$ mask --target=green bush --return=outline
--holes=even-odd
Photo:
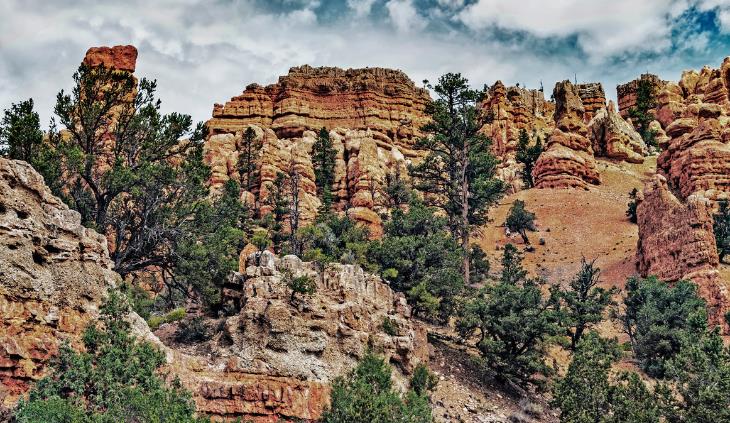
[[[390,336],[398,336],[399,332],[397,323],[393,320],[389,318],[387,316],[383,318],[383,321],[381,325],[381,330],[382,328],[383,332]]]
[[[296,277],[292,277],[287,281],[288,286],[291,290],[291,295],[290,299],[292,302],[295,298],[296,294],[305,295],[310,296],[316,292],[316,283],[310,276],[306,275]]]
[[[427,393],[435,388],[438,382],[438,377],[429,371],[427,367],[423,364],[418,364],[414,370],[410,383],[411,389],[420,395],[426,395]]]
[[[431,413],[428,397],[413,390],[409,390],[405,395],[401,396],[393,386],[391,378],[391,367],[381,358],[369,352],[346,377],[336,379],[332,388],[330,407],[325,411],[321,419],[321,423],[344,423],[367,422],[392,423],[431,423],[433,419]]]
[[[19,423],[55,422],[90,423],[138,422],[196,422],[194,405],[188,393],[176,382],[168,388],[158,374],[158,370],[165,362],[164,354],[150,343],[137,341],[130,333],[130,325],[125,319],[128,308],[118,293],[112,293],[106,303],[102,306],[100,322],[87,328],[83,336],[84,352],[76,352],[66,344],[62,346],[59,356],[51,362],[48,376],[42,379],[31,389],[28,399],[19,402],[16,414]]]
[[[182,307],[173,310],[161,316],[154,315],[150,317],[148,321],[148,325],[153,331],[159,328],[162,324],[175,322],[184,319],[186,315],[186,310]]]

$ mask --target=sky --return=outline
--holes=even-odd
[[[556,81],[602,82],[608,98],[615,99],[617,84],[629,81],[647,71],[676,82],[684,69],[698,69],[707,64],[717,68],[730,53],[730,0],[205,0],[0,0],[0,110],[26,98],[33,98],[43,123],[50,120],[58,91],[71,88],[73,74],[89,46],[132,44],[139,49],[136,76],[157,80],[163,112],[189,113],[196,120],[208,120],[214,103],[222,103],[241,92],[249,83],[270,84],[294,66],[384,67],[402,69],[420,86],[425,78],[433,82],[445,72],[461,72],[475,88],[501,80],[507,84],[538,88],[542,82],[548,95]]]

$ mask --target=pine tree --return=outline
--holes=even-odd
[[[523,164],[521,175],[526,188],[531,188],[535,185],[532,176],[532,171],[536,162],[543,151],[544,150],[541,138],[537,137],[536,141],[533,145],[529,145],[529,135],[525,129],[521,129],[519,135],[518,144],[515,158],[517,162]]]
[[[458,74],[449,73],[439,78],[439,83],[433,88],[438,98],[426,107],[431,121],[422,128],[426,136],[418,140],[417,146],[428,152],[423,162],[410,168],[418,189],[433,195],[427,197],[431,205],[441,208],[446,214],[452,234],[461,244],[464,280],[468,284],[470,276],[470,236],[473,228],[486,223],[488,210],[504,194],[504,183],[495,177],[497,160],[491,152],[491,141],[479,132],[485,121],[477,104],[483,94],[469,88],[467,79]]]
[[[317,139],[313,146],[312,153],[312,159],[315,175],[315,183],[317,187],[317,193],[322,202],[321,214],[325,214],[330,211],[334,200],[333,191],[332,193],[335,176],[335,170],[336,150],[334,149],[332,141],[326,128],[321,128]]]
[[[723,262],[725,257],[730,251],[730,203],[726,200],[721,200],[719,203],[719,209],[718,213],[714,215],[714,221],[713,228],[716,241],[716,245],[718,250],[720,261]]]
[[[257,162],[263,143],[262,139],[257,138],[256,134],[253,128],[249,126],[244,132],[243,137],[243,151],[239,154],[238,163],[238,171],[240,175],[241,184],[241,188],[246,191],[251,192],[259,185],[259,171]]]
[[[43,140],[43,133],[40,128],[39,115],[33,109],[34,104],[32,98],[16,104],[12,104],[10,109],[5,110],[3,118],[0,121],[0,156],[4,156],[10,159],[22,160],[32,164],[38,159],[38,153]]]
[[[505,224],[510,231],[518,232],[521,236],[525,244],[531,244],[527,235],[528,230],[533,231],[537,230],[534,223],[535,218],[535,214],[526,210],[524,201],[520,200],[515,200],[510,210],[507,218]]]

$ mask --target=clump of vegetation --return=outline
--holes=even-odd
[[[62,346],[58,357],[51,362],[48,376],[40,380],[31,390],[27,400],[21,399],[17,408],[16,417],[19,423],[52,422],[151,422],[155,421],[196,422],[194,405],[189,394],[176,382],[167,387],[157,371],[165,362],[164,354],[147,342],[139,342],[130,334],[130,325],[125,319],[127,307],[119,294],[113,292],[101,309],[101,318],[98,324],[89,326],[83,334],[84,352],[76,352],[67,345]]]
[[[543,296],[541,287],[542,281],[528,278],[527,273],[522,267],[520,254],[513,245],[508,244],[505,248],[502,260],[502,275],[499,280],[481,289],[477,295],[467,301],[457,322],[457,328],[463,338],[478,337],[477,346],[487,368],[491,369],[496,377],[504,381],[524,385],[531,382],[537,382],[536,375],[550,375],[553,369],[546,365],[544,358],[549,339],[560,332],[558,311],[553,307],[554,302]]]
[[[176,341],[187,344],[190,343],[201,342],[208,339],[210,330],[203,317],[201,316],[196,316],[191,319],[185,319],[181,320],[176,331],[175,336]]]
[[[637,223],[637,203],[636,199],[638,194],[638,189],[634,188],[629,194],[630,201],[627,205],[626,215],[632,223]]]
[[[148,325],[153,331],[159,328],[163,324],[176,322],[181,320],[185,318],[186,314],[185,308],[181,307],[173,310],[163,315],[153,315],[149,317],[148,321]]]
[[[643,78],[639,80],[636,95],[636,104],[627,111],[636,129],[639,133],[647,146],[657,147],[656,132],[650,128],[650,123],[656,119],[651,110],[657,108],[655,90],[655,85],[649,80]]]
[[[413,372],[410,383],[412,389],[417,394],[422,395],[426,395],[435,388],[438,383],[438,377],[429,371],[423,363],[417,365]]]
[[[722,263],[729,252],[730,254],[730,203],[726,200],[721,200],[719,203],[719,209],[718,213],[714,215],[714,220],[713,229],[720,260]]]
[[[315,182],[317,189],[317,193],[322,203],[320,214],[326,214],[330,212],[334,199],[332,190],[335,176],[335,167],[336,151],[330,138],[329,133],[326,128],[321,128],[317,138],[312,148],[312,163],[314,168],[315,178]]]
[[[297,295],[305,296],[309,296],[313,295],[316,291],[316,282],[310,276],[306,275],[302,275],[297,277],[289,277],[287,284],[291,292],[290,301],[294,301]]]
[[[673,285],[659,281],[655,276],[645,279],[633,278],[629,279],[626,286],[626,296],[624,300],[624,311],[619,317],[625,331],[630,339],[634,354],[639,361],[642,369],[650,376],[660,378],[665,377],[667,360],[675,357],[686,343],[701,338],[707,329],[707,313],[705,301],[697,295],[697,287],[693,282],[681,281]]]
[[[32,164],[38,157],[38,153],[42,146],[43,138],[43,133],[40,128],[40,122],[38,113],[33,110],[34,104],[32,98],[12,105],[11,108],[4,111],[4,115],[0,121],[0,157],[5,157],[16,160],[23,160]]]
[[[251,192],[260,182],[259,167],[257,163],[263,144],[263,139],[257,138],[254,129],[250,126],[244,131],[243,138],[243,149],[239,154],[237,165],[237,169],[240,176],[240,185],[243,190]]]
[[[529,245],[530,243],[529,239],[527,235],[527,231],[535,231],[536,229],[534,222],[535,220],[535,214],[528,211],[525,207],[525,202],[521,200],[515,200],[509,211],[505,224],[509,230],[520,234],[524,243]]]
[[[297,235],[302,245],[304,260],[317,262],[323,265],[334,262],[340,262],[344,264],[358,264],[367,269],[373,269],[367,259],[368,237],[368,232],[366,228],[358,224],[347,216],[340,217],[331,213],[318,216],[318,221],[313,225],[302,228]]]
[[[532,176],[532,171],[536,162],[544,150],[544,146],[540,137],[537,137],[535,143],[531,146],[528,133],[525,129],[521,129],[519,135],[515,159],[519,163],[523,164],[523,168],[521,171],[522,180],[526,188],[530,188],[534,187],[534,182]]]
[[[362,358],[357,367],[345,377],[337,378],[333,384],[331,396],[331,406],[322,414],[321,422],[328,423],[376,422],[389,423],[431,423],[433,419],[428,398],[425,393],[419,393],[413,388],[402,396],[393,386],[390,366],[381,358],[369,352]],[[419,389],[423,389],[426,385],[419,385]]]
[[[393,320],[386,316],[386,317],[383,318],[383,321],[381,325],[381,329],[382,329],[384,333],[390,336],[398,336],[399,332],[397,323]]]

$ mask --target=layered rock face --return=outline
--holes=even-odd
[[[553,94],[556,103],[554,118],[556,125],[547,142],[546,149],[540,156],[534,167],[532,174],[536,188],[587,188],[589,184],[600,184],[600,178],[596,166],[591,143],[587,137],[587,130],[584,120],[585,109],[576,87],[568,80],[556,84]]]
[[[101,235],[82,226],[79,213],[70,209],[51,193],[41,177],[28,163],[0,158],[0,400],[9,405],[28,389],[32,382],[42,377],[48,360],[58,352],[59,345],[65,340],[76,346],[81,344],[80,337],[87,323],[98,316],[98,308],[108,288],[114,286],[118,277],[113,271],[108,255],[106,239]]]
[[[637,221],[639,229],[639,239],[637,253],[639,271],[643,277],[654,275],[664,281],[693,280],[699,287],[699,291],[708,304],[712,324],[725,325],[724,313],[730,306],[730,295],[725,284],[721,280],[717,267],[719,261],[713,233],[713,220],[711,204],[708,200],[698,196],[690,196],[684,203],[677,199],[669,189],[666,178],[656,174],[637,199]]]
[[[329,392],[327,386],[337,376],[345,374],[370,347],[397,365],[396,380],[404,384],[406,375],[418,364],[428,362],[426,331],[418,322],[409,319],[410,311],[402,294],[396,294],[378,277],[365,273],[357,266],[335,264],[320,273],[314,263],[306,263],[294,256],[276,257],[268,252],[250,255],[244,272],[236,275],[227,286],[224,294],[231,307],[240,308],[240,314],[224,319],[222,334],[206,344],[204,348],[225,363],[225,374],[216,375],[209,370],[181,372],[184,384],[192,389],[200,411],[219,417],[239,416],[257,421],[274,421],[277,416],[314,420],[322,413]],[[286,281],[306,275],[316,284],[316,292],[311,296],[293,295]],[[246,394],[262,384],[275,391],[267,398],[251,401]],[[386,333],[382,326],[385,319],[389,319],[395,331]],[[208,369],[217,368],[220,364],[209,364]],[[253,375],[267,375],[258,381]]]
[[[91,67],[96,67],[102,65],[107,68],[111,68],[132,73],[135,71],[138,53],[136,48],[131,45],[123,45],[111,47],[91,47],[86,53],[83,63]]]
[[[657,93],[662,91],[668,83],[667,81],[663,81],[658,76],[651,74],[643,74],[637,79],[617,86],[617,96],[619,111],[621,115],[625,119],[629,117],[629,109],[636,105],[638,87],[641,81],[649,81]]]
[[[595,156],[605,157],[635,163],[643,163],[647,150],[646,146],[643,140],[636,130],[617,113],[613,102],[611,100],[608,107],[599,110],[592,119],[588,125],[588,138],[592,141],[592,146]]]
[[[584,107],[584,122],[589,123],[599,110],[606,108],[606,99],[604,90],[601,83],[584,83],[576,85],[579,97],[580,97]]]
[[[212,118],[208,123],[210,135],[206,143],[206,161],[212,166],[212,189],[219,189],[226,180],[240,177],[236,171],[238,153],[243,147],[243,132],[251,125],[264,144],[259,162],[262,183],[246,196],[255,200],[266,197],[268,185],[274,181],[278,172],[286,174],[296,172],[301,181],[302,218],[305,223],[313,219],[320,204],[316,194],[310,151],[320,128],[327,127],[337,153],[336,175],[334,185],[336,205],[339,210],[347,209],[351,217],[368,225],[376,235],[380,228],[379,209],[382,205],[381,193],[386,173],[404,173],[407,163],[421,156],[413,147],[420,128],[426,121],[425,108],[430,99],[426,90],[419,88],[400,71],[379,68],[351,69],[346,70],[328,67],[316,68],[304,66],[292,69],[275,84],[263,87],[254,84],[247,87],[243,94],[233,98],[225,105],[215,105]]]

